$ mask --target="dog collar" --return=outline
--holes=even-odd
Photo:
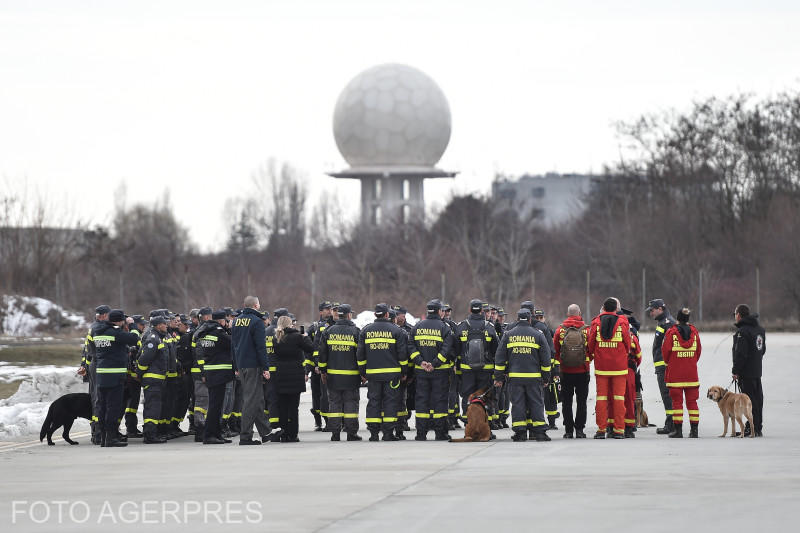
[[[484,399],[481,397],[476,397],[469,402],[472,403],[480,403],[484,408],[486,404]]]

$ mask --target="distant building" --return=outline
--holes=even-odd
[[[536,218],[547,226],[558,225],[581,215],[586,208],[585,199],[591,189],[593,175],[548,173],[544,175],[524,175],[513,181],[505,176],[497,176],[492,185],[492,197],[497,208],[511,208],[518,212],[522,218]]]

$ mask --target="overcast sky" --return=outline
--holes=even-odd
[[[225,238],[224,199],[248,193],[251,173],[271,156],[291,163],[307,174],[312,203],[322,194],[359,195],[356,184],[326,177],[325,172],[345,168],[332,136],[332,111],[339,92],[358,72],[379,63],[398,62],[418,67],[436,80],[450,100],[453,135],[439,167],[460,172],[459,177],[425,185],[428,204],[441,204],[451,191],[488,191],[494,173],[590,172],[620,156],[613,123],[670,108],[687,109],[692,100],[747,91],[763,96],[798,87],[800,64],[800,2],[674,1],[495,2],[415,0],[235,1],[0,1],[0,184],[37,186],[93,223],[108,224],[118,184],[128,182],[127,202],[153,202],[168,189],[177,215],[184,223],[199,215],[218,230],[191,233],[201,249],[218,248]],[[357,202],[347,201],[350,216],[357,217]]]

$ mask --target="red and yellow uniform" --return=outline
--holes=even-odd
[[[604,433],[610,418],[614,418],[614,434],[624,435],[625,405],[625,393],[628,370],[628,355],[631,349],[630,327],[627,318],[614,312],[603,312],[592,321],[588,337],[588,352],[590,360],[594,362],[597,393],[596,416],[598,431]],[[609,401],[611,401],[613,416],[609,415]]]
[[[675,424],[682,424],[683,418],[683,399],[685,395],[690,424],[695,427],[699,422],[699,410],[697,401],[699,396],[699,382],[697,366],[701,353],[701,343],[697,329],[692,324],[676,324],[666,331],[661,349],[664,361],[667,365],[665,379],[672,402],[672,416]]]
[[[628,360],[628,373],[626,377],[625,404],[625,428],[634,428],[636,424],[635,415],[636,383],[636,370],[640,366],[642,358],[642,352],[638,334],[634,333],[631,336],[631,348]]]

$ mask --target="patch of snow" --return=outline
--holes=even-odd
[[[37,367],[19,367],[11,365],[3,365],[0,369],[0,378],[6,382],[25,377],[17,392],[8,399],[0,400],[0,440],[38,434],[45,419],[51,402],[63,395],[69,393],[88,391],[88,384],[84,383],[81,377],[76,375],[74,367],[41,366]],[[75,432],[88,428],[88,421],[78,419],[73,427]]]
[[[43,298],[13,295],[1,295],[0,300],[0,334],[10,336],[31,336],[42,330],[53,331],[60,328],[68,330],[82,329],[87,326],[83,316],[66,310],[49,300]],[[43,337],[42,340],[52,339],[52,337]]]

